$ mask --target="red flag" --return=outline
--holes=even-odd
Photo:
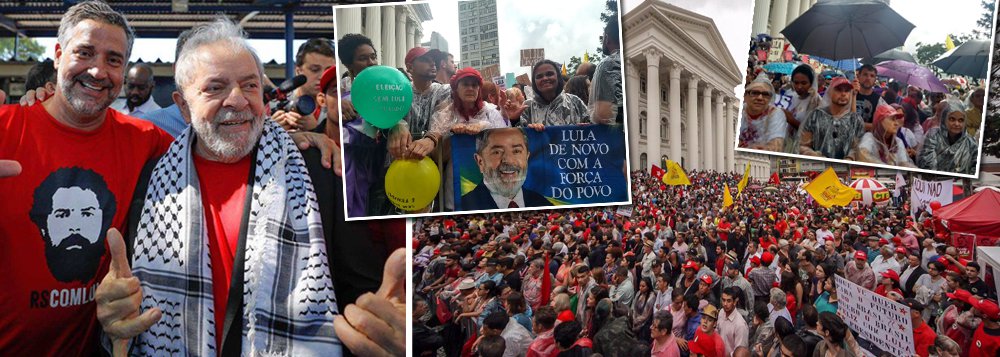
[[[550,258],[548,252],[544,256],[544,264],[542,281],[541,292],[541,298],[540,305],[544,306],[549,304],[550,295],[552,288],[551,275],[549,270],[550,262]]]
[[[780,184],[780,181],[778,173],[777,174],[776,172],[772,174],[769,181],[769,184],[773,184],[776,185]]]
[[[663,175],[666,173],[664,170],[656,165],[652,165],[651,171],[650,172],[652,176],[658,180],[662,180]]]

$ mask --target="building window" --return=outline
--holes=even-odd
[[[639,133],[641,136],[645,136],[646,132],[646,111],[641,111],[639,117]]]
[[[641,76],[640,79],[640,91],[642,94],[646,94],[647,89],[647,85],[646,78],[643,76]]]
[[[667,91],[665,87],[663,86],[662,85],[660,90],[661,92],[661,101],[667,102]]]
[[[664,117],[665,118],[661,118],[660,129],[660,134],[661,140],[667,137],[667,119]],[[670,144],[673,145],[673,143]]]
[[[648,162],[647,155],[646,153],[642,153],[640,156],[640,165],[643,170],[645,170],[649,167]]]

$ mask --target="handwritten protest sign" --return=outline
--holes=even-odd
[[[520,66],[525,67],[531,67],[537,62],[545,58],[545,52],[544,48],[536,48],[532,49],[520,49]]]
[[[587,125],[583,126],[551,126],[540,132],[531,129],[511,128],[491,129],[476,135],[453,135],[452,140],[452,161],[454,166],[455,210],[472,210],[588,204],[626,203],[629,199],[628,182],[625,173],[625,146],[624,133],[621,126]]]
[[[633,207],[631,206],[618,206],[616,213],[619,216],[631,217],[633,211]]]
[[[943,206],[953,202],[953,180],[933,181],[927,181],[914,177],[911,187],[910,206],[911,214],[915,219],[921,210],[930,211],[929,203],[933,201],[937,201]]]
[[[915,354],[910,308],[881,296],[836,274],[835,274],[838,303],[837,312],[852,331],[856,332],[858,337],[867,341],[882,351],[894,356],[911,356]],[[878,351],[867,351],[878,356]]]

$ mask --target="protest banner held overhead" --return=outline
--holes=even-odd
[[[628,202],[628,182],[625,175],[624,134],[620,127],[608,126],[552,126],[540,132],[531,129],[507,128],[486,130],[477,135],[455,135],[452,139],[452,157],[454,177],[456,210],[473,210],[623,202]],[[498,202],[493,196],[515,197],[509,202]]]
[[[938,202],[942,207],[953,202],[953,180],[931,181],[927,181],[914,177],[911,185],[910,206],[911,216],[916,217],[921,210],[932,211],[931,202]]]

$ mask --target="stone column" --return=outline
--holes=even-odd
[[[395,6],[383,6],[381,11],[383,28],[382,29],[382,52],[381,56],[383,65],[405,68],[403,62],[398,60],[396,42],[398,39],[396,36],[396,23]]]
[[[770,14],[771,34],[774,37],[782,36],[779,32],[786,27],[788,0],[774,0],[772,6]]]
[[[752,30],[751,37],[761,33],[768,33],[768,29],[770,10],[770,0],[761,0],[759,1],[755,1],[754,11],[752,23]]]
[[[660,166],[660,160],[661,154],[660,149],[661,145],[660,130],[660,108],[661,102],[660,98],[659,71],[659,61],[662,56],[662,52],[651,48],[644,51],[647,62],[647,99],[646,103],[647,109],[647,136],[647,157],[648,163]]]
[[[384,49],[382,46],[381,37],[381,31],[382,25],[380,7],[366,7],[364,10],[366,15],[365,28],[364,34],[371,39],[375,49],[381,60],[383,55]]]
[[[699,153],[699,143],[698,136],[700,132],[698,125],[699,119],[697,113],[697,109],[698,105],[697,100],[697,89],[699,84],[699,80],[696,76],[692,75],[687,84],[688,91],[687,118],[687,138],[688,160],[687,170],[697,169],[701,168]]]
[[[631,170],[636,170],[641,169],[646,170],[650,169],[639,167],[639,157],[641,153],[639,146],[639,128],[640,124],[639,119],[639,109],[638,102],[640,94],[639,89],[639,77],[638,70],[627,58],[624,64],[626,72],[627,121],[628,135],[629,160]]]
[[[406,22],[406,31],[407,31],[405,40],[406,44],[407,51],[412,48],[415,47],[413,39],[416,31],[416,25],[413,20],[408,18]]]
[[[396,45],[396,63],[404,64],[406,52],[410,49],[406,47],[405,35],[406,37],[406,25],[407,13],[410,8],[408,7],[400,7],[400,11],[396,13],[395,39]]]
[[[799,15],[806,12],[811,6],[812,4],[810,0],[800,0],[800,4]]]
[[[718,90],[715,94],[715,123],[716,137],[722,140],[726,140],[725,129],[725,114],[723,110],[724,105],[722,92]],[[716,156],[715,160],[716,164],[715,169],[721,171],[724,169],[724,157],[726,146],[724,143],[717,143],[715,152]]]
[[[712,90],[706,83],[706,87],[703,90],[702,98],[703,122],[704,128],[702,129],[703,137],[703,163],[704,161],[703,170],[710,170],[715,169],[714,154],[714,147],[717,143],[717,138],[714,137],[711,100],[712,94]]]
[[[671,65],[669,74],[670,78],[669,97],[669,101],[670,111],[668,120],[670,141],[670,155],[669,159],[679,163],[681,162],[682,152],[681,132],[680,93],[680,83],[681,67],[676,63]]]
[[[353,8],[341,8],[337,9],[337,29],[340,36],[342,37],[347,34],[354,33],[362,33],[362,8],[355,7]]]
[[[422,27],[420,23],[416,23],[416,27],[413,40],[414,42],[414,47],[416,47],[421,46],[422,32]]]
[[[791,24],[800,14],[800,0],[787,0],[789,1],[787,9],[786,24]]]
[[[736,109],[732,98],[728,98],[726,105],[725,128],[725,133],[724,137],[725,143],[725,171],[729,172],[734,170],[734,143],[735,139],[734,132],[734,128]]]

